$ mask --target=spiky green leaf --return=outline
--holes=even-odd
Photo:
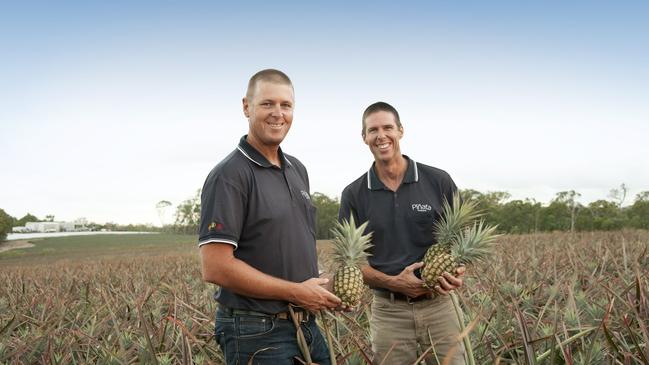
[[[462,201],[458,192],[454,192],[451,203],[445,197],[443,204],[442,211],[442,215],[439,220],[434,223],[434,234],[438,243],[443,244],[451,243],[458,233],[472,222],[479,218],[481,214],[478,210],[475,202],[471,201]]]
[[[372,247],[371,241],[372,233],[364,234],[369,222],[365,222],[357,227],[352,214],[349,220],[343,219],[342,223],[337,221],[331,231],[333,235],[333,258],[337,268],[344,265],[351,266],[357,266],[363,263],[369,255],[368,249]]]

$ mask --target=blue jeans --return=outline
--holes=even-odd
[[[296,339],[296,330],[293,322],[289,320],[276,318],[270,315],[254,314],[231,314],[220,307],[216,313],[215,332],[216,340],[222,351],[227,365],[247,365],[254,355],[252,364],[271,365],[291,365],[300,363],[295,361],[294,356],[304,360]],[[330,365],[330,359],[327,345],[315,321],[315,317],[311,315],[308,320],[300,324],[309,347],[311,357],[313,362],[322,365]]]

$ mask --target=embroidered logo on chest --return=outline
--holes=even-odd
[[[303,197],[307,200],[310,200],[310,196],[309,193],[303,190],[300,191],[300,192]]]
[[[416,204],[412,204],[411,207],[413,211],[423,212],[427,212],[432,210],[432,208],[429,204],[425,204],[415,203]]]

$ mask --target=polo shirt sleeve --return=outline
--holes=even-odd
[[[353,214],[355,222],[359,223],[359,219],[356,211],[353,209],[351,201],[351,193],[349,189],[350,188],[346,188],[341,195],[341,199],[340,204],[338,215],[338,220],[340,223],[344,219],[349,221],[350,217],[350,214]]]
[[[444,179],[441,187],[442,189],[442,195],[443,193],[445,199],[452,205],[453,200],[453,196],[454,194],[458,189],[456,185],[450,176],[450,175],[446,174],[446,179]]]
[[[247,199],[238,186],[232,182],[228,181],[221,176],[215,176],[207,179],[201,194],[201,217],[199,227],[199,247],[205,244],[214,243],[225,243],[233,245],[236,250],[245,218],[245,208],[247,204]]]

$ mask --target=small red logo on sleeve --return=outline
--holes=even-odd
[[[223,229],[223,225],[221,223],[214,221],[208,225],[208,230],[211,232],[220,231]]]

